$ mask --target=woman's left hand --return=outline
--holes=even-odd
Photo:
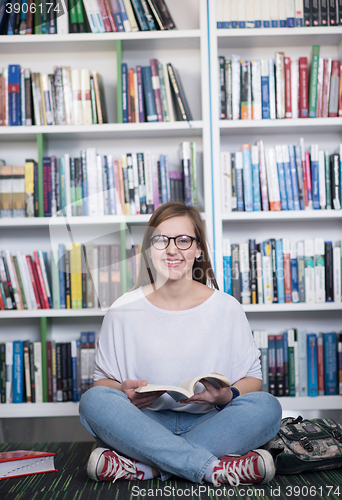
[[[224,382],[218,381],[220,384],[219,388],[214,387],[212,384],[205,379],[201,379],[200,381],[204,386],[206,390],[202,392],[195,394],[190,398],[179,401],[182,403],[195,403],[204,404],[221,405],[225,405],[230,402],[233,396],[230,386],[226,385]]]

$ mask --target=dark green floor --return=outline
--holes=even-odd
[[[241,500],[252,499],[280,500],[293,499],[301,500],[305,499],[342,500],[342,469],[317,473],[308,473],[300,475],[284,476],[276,475],[272,482],[265,485],[251,486],[242,485],[236,488],[226,487],[215,488],[210,484],[199,485],[176,478],[165,482],[155,480],[134,482],[122,481],[115,483],[97,483],[90,480],[86,474],[86,466],[89,454],[96,445],[94,442],[82,442],[78,443],[22,443],[6,445],[0,443],[0,451],[8,451],[16,449],[24,449],[56,452],[55,465],[58,471],[49,473],[10,479],[0,481],[0,500],[132,500],[136,499],[141,500],[158,498],[175,500],[191,498],[205,500],[217,500],[221,498],[232,498]]]

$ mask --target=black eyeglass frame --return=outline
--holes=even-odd
[[[193,244],[194,240],[195,241],[199,242],[199,240],[195,237],[187,235],[179,235],[175,237],[169,237],[165,235],[154,235],[149,238],[154,248],[161,251],[167,249],[169,245],[171,240],[174,240],[174,243],[177,248],[182,251],[183,250],[184,251],[190,249]],[[191,243],[188,248],[184,249],[185,248],[179,248],[177,244],[176,239],[181,237],[186,237],[191,239]],[[159,238],[161,237],[166,238],[168,241],[167,245],[162,249],[156,248],[153,242],[154,238]]]

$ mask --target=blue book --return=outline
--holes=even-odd
[[[25,70],[21,70],[20,73],[20,92],[21,118],[21,126],[26,126],[26,110],[25,89]]]
[[[243,151],[242,150],[243,160],[243,179],[244,197],[245,211],[249,212],[253,211],[253,180],[252,173],[251,152],[250,145],[245,143],[242,147]]]
[[[5,29],[8,16],[7,7],[6,2],[2,1],[1,3],[0,1],[0,34],[4,34],[3,33]]]
[[[12,35],[14,34],[15,16],[16,16],[15,9],[14,9],[17,2],[17,0],[11,0],[11,6],[9,12],[9,16],[7,28],[7,35]],[[5,4],[6,6],[6,2],[4,2]],[[7,9],[6,9],[7,11],[9,10]]]
[[[279,21],[277,20],[272,20],[271,23],[271,27],[274,28],[278,28],[279,26]]]
[[[141,2],[140,0],[131,0],[131,2],[136,19],[139,27],[141,31],[147,31],[149,30],[149,26],[142,7]]]
[[[309,333],[311,334],[307,334],[307,362],[308,384],[308,396],[318,396],[318,377],[317,354],[317,334],[313,333]]]
[[[298,272],[297,251],[297,244],[293,242],[291,243],[290,254],[291,275],[292,297],[292,301],[293,303],[297,303],[299,302],[298,281]]]
[[[275,241],[276,261],[276,272],[277,282],[278,304],[285,304],[285,297],[284,274],[283,251],[283,244],[282,239]]]
[[[89,348],[88,355],[88,363],[89,361],[88,370],[89,368],[88,375],[88,387],[91,387],[93,384],[93,378],[95,366],[95,332],[87,332],[88,340],[88,350]]]
[[[270,110],[269,87],[269,76],[268,61],[262,59],[261,64],[261,85],[262,107],[262,119],[269,119],[270,117]]]
[[[297,172],[297,178],[299,195],[300,209],[303,210],[305,209],[304,194],[303,173],[303,167],[301,153],[301,147],[302,146],[299,145],[295,146],[295,153]]]
[[[289,365],[288,344],[288,332],[284,331],[282,335],[283,335],[283,353],[284,373],[284,394],[285,396],[289,396]]]
[[[139,121],[140,123],[145,122],[145,108],[144,104],[143,87],[142,77],[141,66],[137,66],[136,68],[137,78],[138,98],[139,112]]]
[[[128,72],[127,63],[122,63],[122,103],[123,119],[123,123],[128,123]]]
[[[318,145],[311,145],[311,176],[312,198],[312,203],[313,209],[318,210],[320,209],[320,205],[319,182],[319,158]]]
[[[24,341],[13,341],[13,372],[12,376],[13,386],[13,403],[24,403]]]
[[[244,21],[239,21],[238,23],[239,29],[243,29],[246,28],[246,22]]]
[[[72,386],[73,402],[77,402],[79,401],[81,396],[80,389],[80,382],[79,378],[80,374],[78,370],[77,369],[77,363],[78,353],[80,349],[81,343],[80,339],[71,341],[71,350],[72,372]]]
[[[224,239],[223,242],[223,274],[224,292],[228,294],[232,295],[232,270],[231,249],[230,240],[228,239]]]
[[[253,145],[251,150],[252,156],[252,169],[253,191],[253,211],[261,211],[261,205],[260,182],[260,171],[259,164],[258,147]]]
[[[283,160],[282,147],[280,146],[276,146],[275,151],[276,149],[276,159],[278,175],[279,187],[281,206],[281,210],[288,210],[288,206],[286,186],[285,179],[285,172]]]
[[[131,30],[131,28],[127,15],[123,0],[117,0],[120,10],[121,18],[124,29],[126,31],[130,32]]]
[[[324,395],[338,395],[338,379],[337,356],[337,336],[336,332],[330,332],[328,333],[323,333],[323,345],[324,367]]]
[[[52,214],[51,209],[51,157],[43,157],[43,182],[44,204],[44,217],[51,217]]]
[[[293,28],[295,25],[295,18],[293,17],[288,17],[286,23],[288,28]]]
[[[81,157],[82,179],[82,193],[83,211],[83,215],[88,217],[89,213],[89,209],[88,190],[87,170],[86,151],[82,149],[81,153]]]
[[[282,148],[283,154],[284,169],[285,175],[285,180],[287,196],[288,208],[288,210],[294,210],[294,202],[292,184],[291,177],[290,164],[288,148],[287,146],[283,146]]]
[[[167,175],[166,168],[165,155],[161,154],[160,153],[159,162],[159,168],[160,176],[161,190],[162,204],[163,204],[167,203],[168,199],[167,190]]]
[[[110,214],[115,216],[116,212],[116,206],[115,185],[114,173],[113,162],[113,156],[111,155],[107,155],[108,174],[109,188],[109,198]]]
[[[118,0],[110,0],[110,2],[112,9],[118,32],[122,32],[126,30],[125,29],[123,25],[121,14],[121,10],[119,5]]]
[[[244,197],[243,188],[244,190],[243,183],[243,160],[242,153],[240,152],[236,152],[235,157],[235,175],[236,189],[237,207],[237,211],[244,211]]]
[[[10,64],[8,67],[8,100],[9,126],[21,126],[20,109],[20,65],[14,64]]]
[[[297,168],[296,161],[295,146],[293,145],[289,145],[288,148],[290,164],[291,179],[292,183],[293,196],[294,210],[300,210],[299,192],[298,185],[298,181]]]
[[[263,20],[263,28],[269,28],[271,27],[271,23],[270,20]]]
[[[307,357],[307,335],[306,328],[297,328],[298,353],[299,363],[299,396],[308,396],[308,380]]]
[[[60,309],[66,309],[66,305],[65,284],[65,261],[64,259],[65,249],[63,244],[59,244],[58,247],[58,269],[59,273],[60,293]]]
[[[147,121],[150,122],[157,122],[157,116],[155,100],[153,88],[152,84],[152,80],[151,67],[149,66],[142,66],[142,74],[143,90],[145,101],[145,106]]]

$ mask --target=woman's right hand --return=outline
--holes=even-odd
[[[120,386],[120,390],[125,393],[130,400],[132,404],[134,404],[138,409],[144,408],[149,406],[157,400],[165,391],[157,391],[146,393],[137,393],[135,390],[136,388],[147,385],[147,381],[143,380],[136,380],[126,379]]]

